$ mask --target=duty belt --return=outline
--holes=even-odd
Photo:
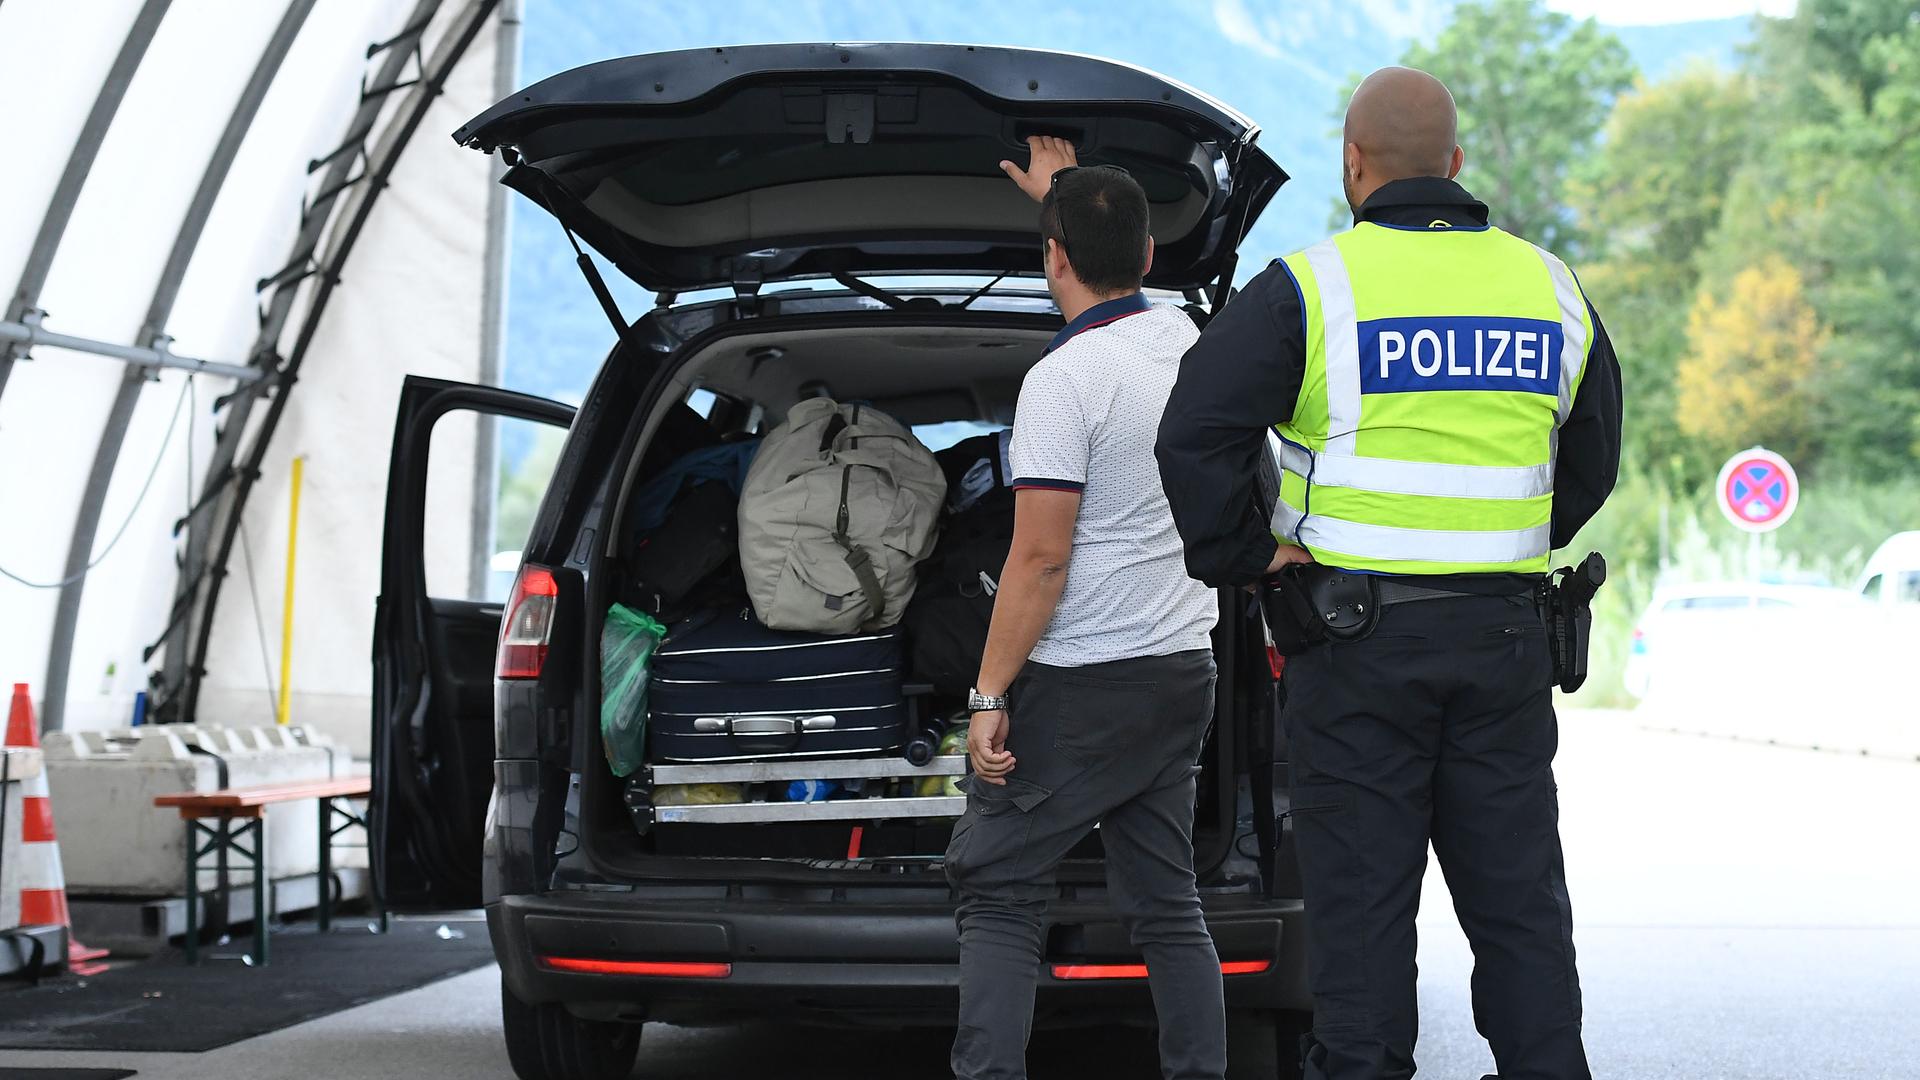
[[[1531,595],[1536,586],[1503,594],[1432,587],[1382,575],[1357,573],[1317,564],[1288,567],[1262,584],[1260,600],[1274,644],[1285,655],[1295,655],[1324,640],[1357,641],[1370,635],[1384,607],[1436,599],[1491,595]]]
[[[1414,585],[1388,578],[1383,578],[1375,583],[1375,602],[1382,607],[1425,600],[1483,595],[1488,595]],[[1516,590],[1515,595],[1521,594]]]

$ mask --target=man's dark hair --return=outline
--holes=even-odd
[[[1149,233],[1148,201],[1142,188],[1130,175],[1116,168],[1082,167],[1060,172],[1042,203],[1040,218],[1041,236],[1061,245],[1078,280],[1096,293],[1117,293],[1139,289],[1146,258]]]

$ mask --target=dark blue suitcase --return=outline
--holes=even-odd
[[[909,713],[903,697],[904,646],[898,627],[861,635],[833,636],[767,629],[743,606],[739,610],[709,611],[672,625],[654,657],[649,693],[650,759],[657,761],[729,761],[861,754],[897,750],[909,739]]]

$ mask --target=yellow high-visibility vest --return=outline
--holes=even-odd
[[[1308,355],[1293,418],[1276,426],[1283,482],[1271,525],[1276,538],[1303,545],[1324,565],[1388,573],[1544,572],[1547,568],[1557,438],[1584,373],[1593,335],[1588,305],[1572,272],[1555,255],[1494,227],[1404,228],[1365,223],[1282,260],[1301,291]]]

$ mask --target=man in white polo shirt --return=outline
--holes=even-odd
[[[1211,718],[1215,678],[1209,638],[1219,610],[1212,591],[1188,577],[1154,456],[1155,436],[1183,354],[1198,337],[1191,319],[1179,307],[1150,305],[1139,289],[1153,255],[1142,188],[1118,167],[1078,167],[1065,140],[1035,137],[1028,170],[1001,163],[1023,190],[1040,202],[1047,282],[1067,324],[1023,380],[1009,455],[1016,494],[1015,528],[970,709],[968,804],[946,854],[946,874],[959,894],[961,998],[952,1065],[957,1080],[1017,1080],[1026,1076],[1024,1060],[1042,951],[1042,916],[1060,859],[1099,825],[1111,899],[1146,962],[1158,1019],[1162,1075],[1181,1080],[1220,1080],[1226,1064],[1223,994],[1218,959],[1203,918],[1193,870],[1192,830],[1198,760]]]

